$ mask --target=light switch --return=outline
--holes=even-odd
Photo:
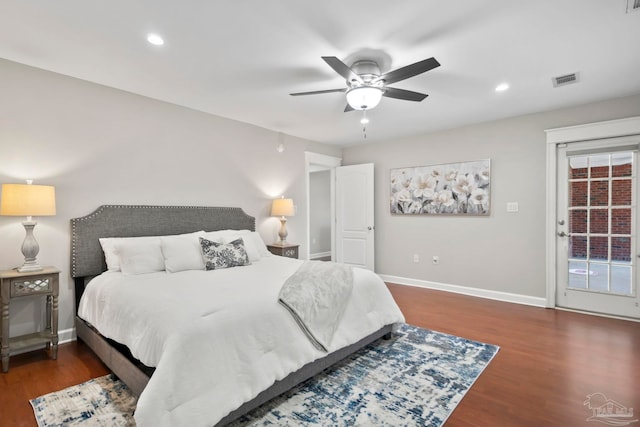
[[[519,207],[518,202],[507,202],[507,212],[517,212],[519,211]]]

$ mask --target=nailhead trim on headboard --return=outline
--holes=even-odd
[[[103,253],[98,238],[103,237],[136,237],[140,236],[181,234],[200,230],[211,231],[226,229],[249,229],[255,232],[255,218],[247,214],[239,207],[172,206],[131,205],[102,205],[88,216],[71,219],[71,273],[74,278],[98,275],[106,269]]]

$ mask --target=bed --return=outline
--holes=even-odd
[[[296,320],[278,301],[278,291],[309,263],[269,254],[255,231],[255,219],[239,208],[209,207],[103,205],[89,215],[71,220],[71,271],[75,282],[77,335],[139,398],[135,416],[139,426],[186,425],[224,425],[316,374],[368,344],[390,334],[404,318],[380,278],[367,270],[353,269],[353,291],[335,327],[335,332],[325,351],[310,341]],[[208,270],[197,267],[184,267],[186,250],[173,250],[179,258],[166,258],[172,247],[164,244],[185,235],[192,242],[195,233],[202,244],[214,236],[226,245],[233,244],[242,235],[252,262],[243,267]],[[105,242],[126,237],[160,239],[165,263],[162,270],[152,268],[132,255],[140,255],[131,249],[121,249],[122,271],[112,271]]]

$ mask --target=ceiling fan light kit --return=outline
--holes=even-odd
[[[332,93],[346,93],[347,105],[344,111],[365,110],[375,108],[380,102],[382,97],[419,102],[429,95],[425,94],[386,86],[428,71],[440,66],[439,62],[432,57],[386,73],[382,74],[377,63],[371,60],[360,60],[353,63],[350,67],[336,57],[321,57],[329,66],[346,80],[346,88],[295,93],[291,93],[292,96],[309,95]]]
[[[346,95],[347,101],[350,107],[356,110],[365,110],[375,108],[381,101],[383,94],[382,88],[375,86],[362,85],[364,86],[358,86],[347,90]]]

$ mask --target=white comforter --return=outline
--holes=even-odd
[[[104,335],[128,346],[136,358],[156,370],[139,399],[135,417],[138,426],[205,426],[209,427],[274,383],[308,363],[326,355],[314,347],[285,308],[278,304],[278,293],[285,280],[296,271],[302,261],[275,256],[265,257],[249,266],[210,271],[159,272],[141,275],[124,275],[118,272],[107,272],[93,279],[83,295],[79,309],[79,316],[89,322]],[[328,350],[333,351],[353,343],[387,324],[403,322],[404,317],[381,279],[371,271],[354,268],[354,289]]]

